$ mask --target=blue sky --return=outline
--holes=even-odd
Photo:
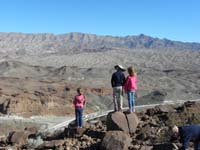
[[[72,32],[77,32],[90,33],[100,35],[107,35],[120,36],[144,34],[160,38],[165,38],[173,40],[191,42],[200,42],[200,0],[0,0],[0,16],[1,20],[0,25],[0,32],[13,32],[36,33],[49,33],[60,34]]]

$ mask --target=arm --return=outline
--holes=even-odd
[[[134,89],[137,90],[137,79],[138,81],[137,76],[135,76],[135,80]]]
[[[76,95],[73,100],[72,101],[72,102],[75,108],[77,103]]]
[[[72,105],[75,106],[76,98],[75,100],[75,96],[72,100]]]
[[[111,78],[111,85],[113,88],[114,84],[114,73]]]
[[[184,136],[182,140],[182,150],[188,150],[189,143],[191,139],[191,136],[189,135],[185,136]]]
[[[128,79],[128,77],[127,77],[123,86],[124,91],[127,92]]]
[[[124,87],[125,82],[126,84],[126,79],[124,74],[122,74],[122,84]]]
[[[84,95],[84,100],[83,105],[86,105],[86,97]]]

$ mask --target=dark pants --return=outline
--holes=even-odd
[[[82,119],[83,115],[83,108],[75,108],[76,122],[76,126],[78,127],[82,127],[83,123]]]
[[[200,142],[194,142],[194,150],[200,150]]]

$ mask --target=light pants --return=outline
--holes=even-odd
[[[128,91],[127,94],[128,99],[129,111],[131,112],[135,112],[135,97],[134,99],[135,92],[133,91]]]
[[[113,95],[114,109],[116,111],[121,111],[123,106],[123,91],[122,86],[118,86],[120,87],[113,87]]]

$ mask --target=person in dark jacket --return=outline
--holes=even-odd
[[[200,125],[186,125],[184,126],[178,126],[180,127],[174,126],[172,129],[173,134],[173,138],[178,139],[178,137],[179,137],[182,144],[182,150],[188,150],[190,140],[191,141],[194,143],[194,150],[200,150]]]
[[[122,111],[123,103],[123,86],[125,82],[125,76],[123,72],[124,71],[126,70],[120,65],[117,65],[114,67],[116,70],[117,71],[112,74],[111,83],[113,90],[113,97],[114,107],[114,111]]]

